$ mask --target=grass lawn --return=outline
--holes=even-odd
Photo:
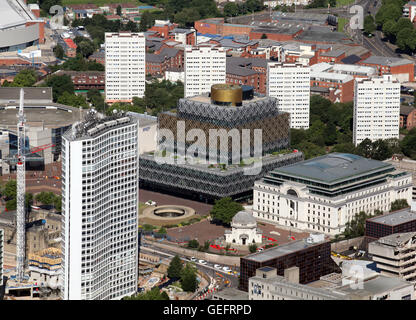
[[[137,4],[138,6],[142,5],[146,5],[145,3],[135,0],[62,0],[63,7],[64,6],[68,5],[83,4],[95,4],[98,6],[106,4],[117,3],[130,3]]]
[[[340,7],[352,4],[356,1],[352,0],[336,0],[336,7]]]
[[[344,32],[344,26],[348,23],[348,19],[346,18],[338,17],[338,30],[336,31],[340,32]]]

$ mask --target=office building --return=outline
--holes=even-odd
[[[409,208],[404,208],[406,209],[399,210],[389,213],[382,215],[377,216],[366,220],[365,235],[368,238],[373,241],[383,237],[398,233],[416,232],[416,213]]]
[[[184,68],[185,72],[185,92],[184,94],[185,98],[199,95],[209,93],[212,85],[226,82],[226,52],[224,48],[218,47],[211,45],[201,45],[199,46],[190,46],[185,49],[185,64]]]
[[[290,127],[298,129],[309,129],[310,98],[310,68],[299,64],[273,63],[269,63],[267,71],[268,76],[267,89],[267,96],[277,98],[279,111],[290,113]]]
[[[381,275],[376,275],[359,283],[362,287],[357,284],[331,287],[316,287],[299,283],[296,278],[299,274],[299,268],[293,267],[285,270],[285,276],[277,275],[276,269],[267,266],[256,270],[256,275],[249,279],[249,300],[414,300],[415,296],[414,285],[410,282],[395,278],[388,277]]]
[[[412,177],[411,173],[397,169],[391,164],[361,157],[356,155],[339,153],[332,153],[291,165],[276,169],[255,183],[253,199],[253,214],[256,219],[266,221],[277,225],[315,232],[321,232],[331,235],[341,234],[344,230],[346,223],[361,211],[373,214],[377,209],[385,212],[390,210],[392,202],[398,199],[406,199],[409,204],[412,197]]]
[[[253,88],[245,89],[235,85],[213,85],[211,93],[179,100],[176,113],[166,112],[159,114],[158,122],[159,134],[158,141],[165,139],[171,146],[159,145],[157,151],[140,155],[140,187],[173,193],[203,201],[212,201],[224,197],[242,198],[251,196],[254,181],[264,176],[264,174],[274,168],[294,163],[303,160],[303,153],[289,151],[289,115],[277,109],[275,98],[254,96]],[[199,129],[199,133],[205,137],[194,141],[189,138],[194,129]],[[160,161],[154,156],[163,153],[162,148],[166,149],[166,161]],[[255,145],[256,130],[260,130],[261,136]],[[197,146],[198,150],[187,155],[191,147]],[[171,137],[160,135],[162,131],[173,134]],[[251,175],[249,171],[256,166],[259,170]],[[217,143],[211,146],[210,138]],[[238,152],[233,153],[235,147],[240,148]],[[242,139],[247,134],[247,139]]]
[[[391,277],[396,277],[407,281],[416,282],[416,232],[403,233],[393,234],[379,239],[368,244],[368,251],[372,256],[372,260],[376,262],[378,270],[380,269],[381,274]]]
[[[138,126],[136,118],[120,113],[107,118],[99,118],[96,112],[90,111],[85,120],[66,132],[63,138],[62,165],[62,246],[63,288],[61,298],[65,300],[103,300],[118,299],[135,293],[137,289],[138,271],[138,139]]]
[[[143,98],[145,89],[145,72],[146,68],[145,57],[145,37],[143,33],[119,32],[121,33],[105,33],[105,95],[107,103],[122,102],[131,102],[133,97]]]
[[[249,279],[256,275],[256,270],[263,267],[271,267],[277,269],[277,274],[283,276],[285,273],[285,269],[295,266],[299,268],[298,281],[303,284],[318,280],[322,276],[334,272],[336,268],[331,257],[331,247],[330,242],[325,239],[323,234],[311,234],[308,238],[301,240],[294,241],[256,253],[250,254],[240,259],[240,276],[239,289],[245,291],[249,291]]]
[[[390,75],[385,75],[381,77],[374,77],[370,79],[364,79],[356,80],[354,90],[353,134],[353,143],[357,145],[367,138],[373,141],[381,139],[399,138],[400,118],[400,82],[396,80]]]

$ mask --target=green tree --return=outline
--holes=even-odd
[[[120,5],[118,5],[116,9],[116,13],[118,16],[122,16],[122,9]]]
[[[23,69],[16,75],[13,81],[11,86],[16,87],[32,87],[36,82],[37,77],[36,74],[35,70],[31,69]]]
[[[169,300],[169,296],[165,293],[167,292],[161,292],[161,290],[157,287],[153,287],[152,289],[146,292],[138,294],[138,295],[128,297],[124,297],[123,300]]]
[[[177,255],[175,255],[174,259],[173,257],[169,265],[167,272],[168,277],[172,279],[173,278],[180,278],[183,270],[183,267],[182,262],[179,256]]]
[[[364,20],[364,33],[369,34],[373,34],[376,29],[375,21],[372,15],[367,15]]]
[[[193,26],[193,23],[198,20],[202,18],[197,8],[184,8],[184,9],[176,14],[174,19],[176,23],[177,23],[182,27],[189,27]]]
[[[391,203],[391,207],[390,212],[396,211],[402,209],[409,207],[409,204],[408,204],[406,199],[398,199]]]
[[[223,12],[226,17],[233,17],[238,15],[239,13],[238,7],[236,3],[232,2],[227,2],[224,7],[224,11]]]
[[[88,108],[88,105],[86,101],[84,96],[81,95],[71,94],[69,92],[65,91],[59,97],[57,101],[57,103],[71,106],[80,108],[78,107]]]
[[[414,160],[416,160],[416,128],[413,128],[403,139],[400,143],[400,146],[403,153],[407,156]]]
[[[267,39],[267,35],[266,34],[262,34],[261,39]]]
[[[66,92],[70,94],[74,94],[74,86],[71,77],[68,75],[52,75],[46,80],[46,84],[48,87],[52,87],[53,95],[53,100],[56,102],[63,93]]]
[[[180,279],[182,289],[187,292],[195,292],[198,287],[197,275],[197,271],[195,267],[191,264],[188,263],[183,270],[181,276],[181,281]]]
[[[2,191],[2,195],[6,197],[6,199],[11,199],[16,198],[17,194],[17,184],[16,180],[9,180],[5,185]]]
[[[212,208],[210,213],[212,218],[221,222],[225,224],[229,224],[236,213],[244,210],[244,208],[240,203],[233,201],[230,197],[226,197],[219,200],[216,200],[214,205]]]
[[[250,253],[255,253],[257,250],[257,245],[255,244],[251,244],[250,246],[249,244],[249,249]]]
[[[140,21],[139,30],[140,32],[144,32],[148,30],[151,26],[152,22],[152,20],[150,12],[146,10],[142,13]]]
[[[64,54],[64,50],[61,45],[57,44],[54,48],[53,50],[55,55],[58,59],[63,59]]]
[[[192,241],[191,239],[188,243],[188,247],[191,248],[197,248],[199,247],[199,243],[198,240],[194,239]]]
[[[91,41],[87,40],[82,40],[77,46],[77,53],[81,54],[83,57],[87,58],[94,53],[95,49],[94,45]]]
[[[388,38],[390,42],[394,42],[396,38],[396,34],[395,29],[396,22],[393,20],[388,20],[383,24],[382,29],[383,34]]]
[[[55,197],[54,193],[50,192],[41,192],[35,196],[35,200],[45,205],[51,205],[54,203]]]

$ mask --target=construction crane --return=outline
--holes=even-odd
[[[25,156],[24,152],[25,144],[25,121],[26,121],[24,113],[24,91],[22,87],[20,91],[20,95],[17,130],[18,136],[17,165],[17,199],[16,203],[17,209],[16,215],[17,229],[17,250],[16,254],[17,258],[16,276],[17,282],[22,282],[24,277],[25,247],[25,187],[26,183],[25,178]]]

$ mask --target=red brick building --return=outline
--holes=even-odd
[[[416,108],[409,106],[401,106],[400,109],[400,128],[404,128],[410,130],[416,127]]]
[[[380,76],[386,74],[392,74],[395,78],[401,82],[414,82],[414,71],[415,63],[407,59],[391,57],[376,56],[372,56],[358,63],[359,64],[368,66],[372,66],[376,68]]]
[[[74,85],[75,90],[87,90],[92,89],[105,90],[105,71],[72,71],[60,70],[55,73],[61,75],[69,75],[71,78]]]
[[[226,71],[226,83],[231,84],[252,86],[255,92],[261,94],[266,94],[267,89],[266,84],[267,78],[266,74],[267,70],[267,60],[252,58],[230,57],[227,58]]]
[[[155,76],[159,75],[164,76],[166,70],[172,68],[177,69],[181,69],[184,64],[184,54],[183,50],[172,48],[165,48],[159,53],[161,54],[149,53],[146,54],[146,75],[150,75]]]

